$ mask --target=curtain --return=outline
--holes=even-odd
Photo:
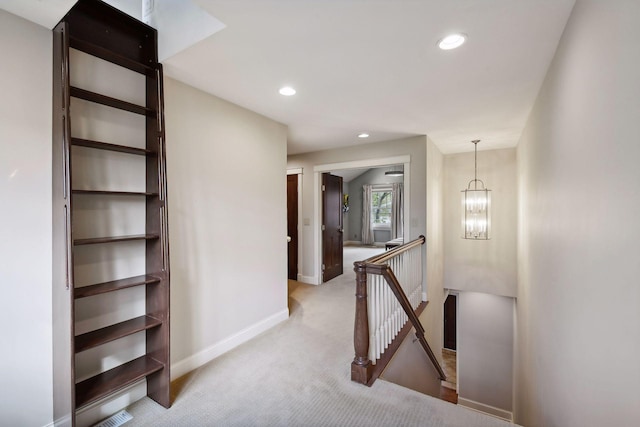
[[[362,218],[362,244],[370,245],[374,243],[374,237],[373,230],[371,222],[371,209],[372,189],[372,185],[363,185],[363,195]]]
[[[403,237],[403,222],[404,218],[403,211],[403,183],[393,183],[392,186],[392,202],[391,225],[391,238],[393,239]]]

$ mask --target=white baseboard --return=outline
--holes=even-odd
[[[289,318],[289,310],[285,309],[255,324],[250,326],[231,336],[197,353],[171,365],[171,380],[178,378],[195,369],[203,365],[260,334],[285,320]]]
[[[307,284],[313,285],[317,285],[321,284],[316,276],[308,276],[298,275],[298,281]]]
[[[353,240],[355,241],[346,241],[344,242],[344,246],[358,246],[362,245],[362,243],[361,241],[357,241]]]
[[[477,402],[469,399],[458,397],[458,405],[479,412],[495,417],[508,422],[513,422],[513,413],[505,410],[488,405]]]

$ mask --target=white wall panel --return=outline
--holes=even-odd
[[[640,192],[639,142],[640,126],[640,51],[636,43],[640,38],[640,2],[620,0],[612,1],[577,0],[573,11],[518,147],[519,223],[518,315],[516,365],[516,421],[529,426],[630,426],[640,424],[640,309],[640,264],[638,260]]]
[[[3,198],[0,213],[0,286],[2,293],[0,300],[0,336],[3,340],[0,361],[0,405],[1,423],[5,425],[20,425],[43,426],[52,422],[52,342],[51,250],[52,244],[51,207],[51,144],[52,38],[49,30],[0,10],[0,50],[4,58],[0,67],[0,92],[4,96],[0,106],[0,194]]]

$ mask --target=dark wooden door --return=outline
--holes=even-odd
[[[457,301],[456,295],[449,294],[445,301],[444,308],[444,347],[452,350],[456,350],[456,336],[457,332],[456,315],[456,311]]]
[[[342,177],[334,176],[324,172],[322,181],[323,199],[323,219],[322,230],[323,258],[323,283],[343,274],[343,241],[342,184]]]
[[[298,268],[298,232],[297,228],[298,222],[298,175],[287,175],[287,234],[292,240],[288,243],[288,278],[292,280],[297,280]]]

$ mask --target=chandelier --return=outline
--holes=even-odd
[[[477,179],[477,145],[481,140],[473,140],[474,148],[474,179],[470,181],[466,189],[461,191],[462,195],[462,238],[474,240],[486,240],[490,239],[491,220],[490,216],[491,200],[491,190],[486,189],[482,180]]]

